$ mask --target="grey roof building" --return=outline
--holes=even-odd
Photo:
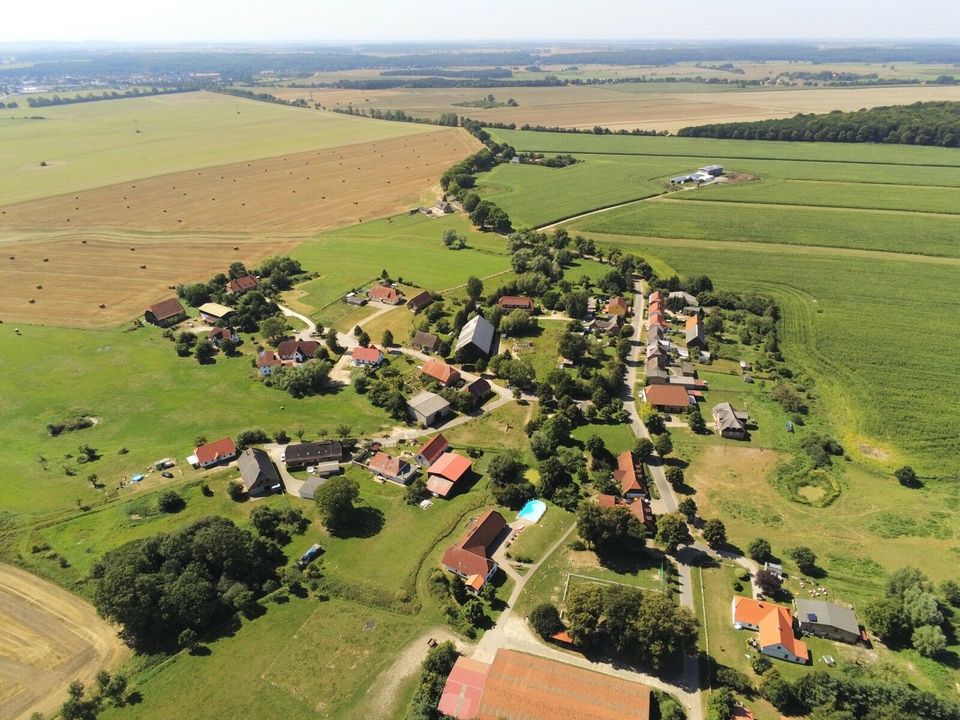
[[[797,619],[801,632],[844,642],[855,643],[861,641],[861,632],[855,613],[852,609],[833,603],[820,600],[797,599],[795,603],[797,612]]]
[[[741,411],[737,411],[727,402],[716,405],[712,410],[713,418],[717,428],[718,433],[723,437],[739,439],[745,439],[748,435],[746,427],[746,422],[748,418],[748,413]]]
[[[327,441],[312,442],[287,445],[284,452],[283,460],[288,468],[303,467],[323,462],[340,461],[342,457],[342,447],[340,442],[336,440],[325,440]]]
[[[428,427],[450,414],[450,405],[444,398],[437,394],[425,391],[410,399],[407,404],[409,415],[423,427]]]
[[[489,356],[492,350],[495,332],[493,325],[483,316],[477,315],[463,327],[459,335],[455,349],[456,352],[471,347],[484,356]]]
[[[267,453],[259,448],[248,448],[240,454],[237,463],[239,469],[244,490],[251,495],[259,495],[276,490],[281,490],[283,486],[278,471]]]

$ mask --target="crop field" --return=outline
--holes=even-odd
[[[125,183],[0,207],[0,230],[45,229],[59,230],[96,228],[173,231],[317,231],[386,215],[419,203],[423,192],[437,183],[442,172],[458,160],[474,151],[480,145],[462,130],[446,129],[417,135],[287,155],[156,176]]]
[[[828,209],[812,207],[751,205],[732,203],[691,202],[665,202],[659,201],[637,203],[581,219],[574,224],[580,230],[616,235],[633,234],[655,238],[673,238],[728,243],[770,244],[774,249],[783,244],[822,249],[842,248],[955,258],[960,256],[957,234],[960,224],[955,216],[903,213],[872,212],[852,209]],[[695,195],[695,191],[683,195]]]
[[[66,697],[66,685],[75,678],[92,685],[96,673],[102,669],[111,669],[125,659],[129,652],[116,636],[116,628],[100,619],[92,607],[61,588],[12,566],[0,564],[0,622],[3,628],[0,656],[4,668],[0,684],[0,715],[11,720],[25,720],[32,712],[53,713]]]
[[[30,114],[42,114],[45,120],[14,120],[0,117],[0,141],[6,150],[0,160],[0,194],[5,204],[110,185],[158,175],[366,142],[372,142],[431,132],[431,127],[372,121],[254,101],[208,92],[198,92],[31,109]]]
[[[696,86],[624,83],[615,85],[592,86],[475,88],[402,88],[370,90],[271,88],[267,91],[286,98],[309,98],[327,108],[351,106],[366,109],[403,110],[415,116],[435,118],[446,112],[455,112],[481,121],[566,127],[586,129],[599,125],[615,130],[636,128],[673,131],[692,125],[789,117],[799,113],[817,113],[893,104],[906,104],[923,100],[960,100],[960,88],[948,86],[921,86],[838,88],[733,89],[722,86]],[[463,108],[455,104],[475,100],[492,92],[499,100],[516,99],[517,107]]]
[[[19,234],[20,240],[1,244],[3,261],[0,267],[0,319],[7,323],[16,322],[81,327],[105,327],[116,326],[142,313],[146,306],[172,294],[168,287],[176,283],[206,280],[220,268],[235,260],[253,264],[270,255],[286,253],[301,240],[275,234],[266,244],[263,238],[246,234],[224,235],[212,234],[138,233],[77,231],[64,233],[28,232]]]

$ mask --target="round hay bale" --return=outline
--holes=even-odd
[[[100,309],[105,309],[106,307],[107,306],[103,303],[100,303],[99,306]]]
[[[239,251],[239,246],[234,246],[233,249],[235,251]]]
[[[147,269],[147,265],[140,265],[140,269]]]
[[[36,289],[41,290],[43,289],[43,285],[42,284],[38,284],[37,286],[36,284]]]
[[[36,300],[34,298],[30,298],[28,302],[31,304],[35,304]]]
[[[49,262],[49,258],[43,258],[43,262]]]
[[[87,244],[87,241],[82,239],[81,244]]]

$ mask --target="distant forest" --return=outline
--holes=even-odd
[[[13,53],[15,61],[31,63],[29,67],[0,68],[0,83],[18,78],[53,81],[66,76],[74,78],[143,76],[153,82],[159,79],[173,82],[203,74],[217,73],[236,82],[252,81],[262,73],[308,77],[316,72],[373,69],[384,71],[385,81],[398,70],[414,70],[417,76],[427,75],[462,81],[490,79],[509,80],[512,67],[537,67],[540,63],[556,65],[613,64],[664,66],[682,62],[708,63],[718,60],[762,62],[773,61],[825,63],[848,62],[908,62],[960,64],[960,43],[912,43],[839,46],[835,47],[798,43],[715,42],[711,43],[658,44],[651,46],[598,50],[571,49],[553,54],[542,54],[529,48],[504,46],[498,49],[468,48],[458,51],[448,46],[412,46],[408,55],[398,48],[398,53],[388,55],[370,54],[346,48],[307,46],[285,48],[285,52],[208,52],[189,50],[152,51],[85,49],[27,50]],[[479,72],[463,68],[492,68]]]
[[[677,134],[681,136],[755,140],[803,141],[863,143],[867,142],[956,147],[960,147],[960,102],[934,101],[902,105],[878,107],[854,112],[835,111],[827,114],[800,114],[792,118],[784,119],[712,124],[683,128]]]

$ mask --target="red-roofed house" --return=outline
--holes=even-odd
[[[613,471],[614,480],[620,484],[622,497],[629,499],[641,498],[647,495],[647,489],[645,485],[642,467],[638,468],[630,451],[625,451],[617,457],[618,468]]]
[[[789,608],[735,595],[732,602],[733,621],[735,628],[758,631],[760,652],[766,655],[799,664],[807,664],[809,660],[809,651],[806,644],[796,638],[793,628],[793,619]]]
[[[383,353],[373,345],[368,347],[357,347],[353,348],[351,353],[353,364],[357,366],[377,367],[383,362]]]
[[[470,472],[472,464],[469,459],[452,452],[446,452],[429,467],[426,488],[433,496],[446,498],[454,488],[455,484]]]
[[[650,294],[648,299],[651,304],[656,302],[657,303],[662,302],[663,298],[659,291],[655,291]]]
[[[390,286],[376,285],[367,292],[369,299],[387,304],[394,305],[398,304],[400,300],[400,295],[396,289]]]
[[[382,452],[378,452],[367,463],[368,468],[377,475],[388,480],[402,484],[406,484],[412,476],[414,469],[406,462],[398,457],[394,457]]]
[[[654,516],[646,498],[639,498],[631,502],[625,500],[614,495],[606,494],[602,494],[597,497],[598,505],[603,508],[622,508],[635,516],[647,529],[652,534],[656,532],[656,525]]]
[[[669,412],[683,412],[694,403],[687,389],[679,385],[665,384],[667,385],[652,385],[645,387],[642,393],[643,401],[662,411]]]
[[[607,315],[626,316],[629,311],[629,306],[627,302],[624,298],[618,296],[610,299],[604,308]]]
[[[231,438],[227,437],[213,442],[202,445],[196,448],[193,456],[189,457],[190,464],[196,467],[205,468],[213,466],[223,462],[228,462],[237,456],[237,449],[235,443]]]
[[[524,296],[504,296],[498,299],[498,305],[503,311],[522,310],[529,312],[534,311],[535,307],[532,299]]]
[[[223,327],[216,327],[212,329],[208,335],[208,340],[214,345],[219,348],[223,343],[238,343],[240,339],[233,327],[229,326]]]
[[[428,467],[432,464],[444,453],[449,449],[449,444],[442,433],[437,435],[422,446],[418,451],[415,459],[418,464],[424,467]]]
[[[450,386],[455,385],[460,382],[461,378],[459,371],[453,367],[440,360],[429,360],[420,368],[423,374],[436,380],[445,386]]]
[[[320,342],[309,340],[304,340],[290,339],[280,342],[277,348],[277,353],[281,360],[290,362],[303,363],[312,358],[320,346]]]
[[[259,373],[263,376],[270,376],[275,368],[283,364],[278,354],[269,350],[261,350],[258,354],[256,363],[258,368]]]
[[[241,295],[256,288],[258,284],[258,280],[253,276],[248,274],[229,281],[226,285],[227,294],[236,294]]]
[[[650,313],[648,317],[648,326],[657,326],[665,328],[669,328],[669,322],[666,318],[663,312],[657,311]]]
[[[648,314],[660,313],[664,312],[663,311],[662,304],[659,302],[651,302],[648,307]]]
[[[501,514],[495,511],[489,510],[471,523],[464,535],[458,543],[447,548],[442,558],[442,566],[447,570],[471,581],[475,589],[482,588],[490,579],[498,568],[497,563],[490,557],[494,546],[501,533],[508,525]],[[478,582],[475,576],[479,577],[483,582]]]

